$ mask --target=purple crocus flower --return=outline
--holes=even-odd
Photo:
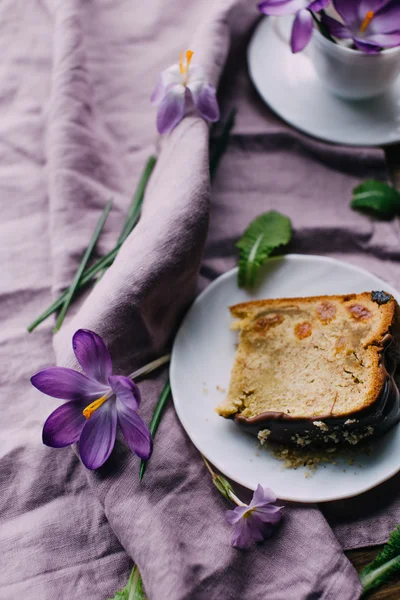
[[[352,39],[356,47],[360,50],[367,53],[375,53],[384,48],[390,48],[400,45],[400,2],[396,0],[333,0],[333,5],[343,20],[343,23],[324,14],[322,20],[327,27],[331,35],[340,39]]]
[[[248,547],[252,541],[259,542],[270,536],[274,525],[280,521],[282,508],[273,504],[276,500],[276,497],[272,490],[263,487],[259,484],[249,505],[242,504],[233,510],[226,511],[225,516],[227,523],[234,526],[232,537],[232,546],[243,549]]]
[[[208,83],[200,66],[190,66],[193,54],[192,50],[187,50],[185,60],[181,51],[179,65],[175,64],[163,71],[151,98],[152,105],[158,106],[157,121],[157,127],[159,134],[169,133],[182,119],[192,105],[204,120],[211,122],[219,121],[220,113],[215,88]]]
[[[323,9],[329,4],[329,0],[315,0],[310,2],[309,0],[264,0],[257,6],[262,13],[273,16],[279,16],[291,14],[296,14],[293,25],[291,36],[291,47],[293,54],[303,50],[310,40],[313,28],[313,18],[311,12],[317,12]]]
[[[79,441],[79,450],[82,461],[87,468],[96,469],[103,465],[110,455],[115,443],[117,427],[119,425],[130,449],[141,458],[145,460],[149,458],[151,451],[151,436],[148,428],[137,413],[140,400],[140,391],[136,384],[126,376],[112,375],[112,363],[110,354],[102,338],[92,331],[80,329],[73,335],[73,349],[76,357],[86,375],[69,368],[51,367],[40,371],[31,378],[31,383],[42,392],[53,397],[69,400],[51,413],[44,424],[42,436],[44,445],[56,448],[65,447]]]

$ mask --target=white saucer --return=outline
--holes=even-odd
[[[262,280],[254,294],[237,288],[237,269],[232,270],[215,280],[196,300],[186,316],[175,339],[171,361],[170,376],[175,409],[184,428],[195,446],[222,472],[233,480],[250,489],[255,489],[258,483],[273,489],[279,498],[307,503],[329,501],[354,496],[374,487],[400,471],[400,426],[395,427],[383,437],[372,443],[372,454],[368,456],[361,452],[353,455],[354,463],[351,467],[346,460],[333,464],[320,465],[311,477],[305,478],[305,468],[282,469],[282,463],[271,455],[268,450],[257,450],[257,439],[242,432],[234,423],[219,416],[214,409],[223,399],[230,380],[230,372],[233,364],[237,334],[229,329],[231,320],[227,306],[256,298],[287,297],[327,294],[341,294],[383,289],[391,293],[400,301],[400,294],[380,279],[366,271],[337,260],[315,256],[293,255],[268,260]]]
[[[257,27],[248,49],[248,63],[250,76],[261,97],[281,118],[300,130],[317,138],[334,143],[365,146],[387,145],[400,141],[400,78],[398,78],[390,91],[381,97],[362,101],[353,101],[343,100],[330,93],[318,77],[307,50],[296,54],[291,53],[289,39],[292,17],[264,18]]]

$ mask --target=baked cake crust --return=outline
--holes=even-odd
[[[230,308],[234,321],[232,328],[239,331],[239,342],[227,397],[216,409],[221,416],[232,418],[244,428],[257,434],[263,432],[272,439],[302,443],[307,437],[311,441],[340,441],[345,437],[351,443],[392,426],[399,419],[399,393],[393,377],[395,368],[392,354],[399,340],[398,312],[399,308],[395,299],[384,292],[253,301],[236,305]]]

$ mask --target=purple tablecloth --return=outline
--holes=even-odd
[[[399,223],[375,222],[350,210],[351,187],[366,177],[387,177],[382,150],[342,148],[318,142],[291,129],[266,109],[249,82],[244,51],[258,14],[253,3],[228,0],[209,2],[106,0],[3,0],[0,6],[2,65],[0,69],[0,188],[2,193],[1,246],[2,277],[0,285],[2,406],[0,460],[0,549],[0,600],[8,600],[105,599],[126,582],[133,560],[139,564],[149,600],[245,599],[286,600],[325,599],[356,600],[361,592],[358,577],[342,549],[382,543],[399,520],[398,477],[363,497],[321,507],[287,506],[280,531],[271,540],[244,553],[229,547],[230,532],[222,517],[227,504],[214,488],[199,456],[182,429],[170,403],[158,431],[153,455],[142,484],[138,482],[138,461],[120,441],[109,463],[96,474],[86,471],[72,450],[53,450],[41,445],[41,424],[58,402],[39,394],[29,383],[30,374],[50,364],[75,365],[70,346],[72,332],[84,325],[105,337],[118,370],[127,373],[164,349],[196,291],[236,263],[234,243],[254,216],[273,207],[291,217],[295,231],[292,251],[333,256],[367,268],[395,286],[398,282]],[[208,125],[195,117],[186,118],[170,136],[158,142],[149,97],[159,72],[173,61],[189,44],[215,84],[221,76],[219,94],[224,115],[233,105],[238,107],[237,125],[210,194],[208,171]],[[112,195],[115,203],[97,250],[101,254],[112,248],[122,227],[131,196],[145,162],[156,146],[160,156],[146,195],[142,218],[111,268],[56,337],[54,353],[51,318],[29,336],[25,327],[70,281],[106,200]],[[141,415],[148,421],[166,375],[165,371],[143,382]]]

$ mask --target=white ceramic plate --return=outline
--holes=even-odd
[[[241,431],[234,423],[219,416],[214,409],[222,400],[229,383],[234,357],[237,334],[230,330],[231,318],[227,306],[252,299],[353,293],[383,289],[391,293],[400,301],[400,294],[385,282],[368,272],[337,260],[322,257],[293,254],[271,259],[267,262],[259,286],[253,294],[237,288],[237,269],[230,271],[217,279],[197,298],[184,320],[174,342],[170,372],[173,399],[179,419],[194,445],[226,476],[250,489],[255,489],[258,483],[273,489],[279,498],[299,502],[323,502],[354,496],[374,487],[400,471],[400,426],[395,427],[382,438],[372,443],[372,453],[369,457],[362,453],[353,455],[354,463],[351,467],[346,460],[335,465],[318,466],[316,472],[309,478],[305,478],[305,469],[282,469],[282,462],[273,457],[268,450],[257,450],[257,439]]]
[[[248,49],[248,63],[250,76],[261,97],[280,117],[295,127],[315,137],[334,143],[368,146],[383,145],[400,142],[400,78],[398,78],[390,91],[381,97],[362,101],[348,101],[336,97],[328,91],[317,75],[307,50],[293,55],[288,40],[293,17],[264,18],[256,29]]]

